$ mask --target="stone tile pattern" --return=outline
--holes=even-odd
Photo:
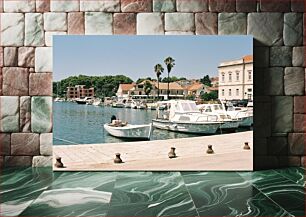
[[[255,151],[254,169],[291,165],[292,160],[284,164],[284,159],[292,158],[299,159],[301,165],[305,165],[304,159],[306,105],[305,86],[306,73],[305,68],[305,31],[303,34],[304,0],[281,0],[276,5],[273,1],[259,0],[103,0],[91,1],[79,0],[69,1],[33,0],[31,1],[6,1],[0,8],[1,16],[0,35],[0,128],[1,148],[0,157],[4,162],[4,166],[51,166],[52,109],[52,44],[51,35],[115,34],[128,35],[144,34],[189,35],[232,35],[249,34],[254,36],[254,78],[256,85],[254,89],[255,95],[255,122],[254,127]],[[19,140],[26,148],[20,149],[18,145]],[[298,161],[294,160],[292,164],[296,165]]]

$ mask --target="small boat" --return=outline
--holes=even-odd
[[[146,109],[146,104],[144,103],[139,103],[139,106],[138,104],[137,109]]]
[[[125,106],[123,102],[113,102],[112,105],[112,107],[117,108],[124,108]]]
[[[231,130],[229,131],[236,130],[239,126],[239,124],[240,122],[238,118],[231,117],[226,111],[222,104],[201,104],[197,106],[202,113],[203,114],[209,114],[214,115],[218,117],[218,121],[223,122],[223,123],[220,127],[221,130]]]
[[[116,120],[111,123],[108,123],[104,124],[104,129],[111,135],[115,137],[126,139],[141,140],[149,140],[151,135],[152,129],[152,124],[137,125],[127,124],[129,123],[124,123],[118,120]]]
[[[78,104],[86,104],[86,102],[87,104],[86,99],[77,99],[74,101]]]
[[[227,109],[227,114],[231,116],[233,118],[237,118],[239,121],[239,127],[251,127],[253,124],[253,103],[248,103],[248,105],[246,108],[240,107],[236,107],[232,105],[229,105]]]
[[[97,99],[93,101],[92,105],[97,106],[98,106],[102,105],[102,103],[100,99],[97,100]]]
[[[157,118],[152,120],[154,127],[161,129],[170,131],[187,133],[196,134],[215,134],[218,129],[223,123],[223,122],[218,121],[216,116],[207,114],[203,114],[198,110],[194,101],[186,100],[172,100],[168,101],[158,102]],[[162,111],[159,108],[160,105],[166,105]]]
[[[147,109],[150,110],[156,110],[157,106],[157,104],[155,103],[147,103]]]

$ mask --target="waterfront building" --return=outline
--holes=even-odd
[[[129,84],[120,84],[116,94],[117,97],[122,98],[128,98],[132,96],[137,97],[145,97],[147,96],[145,92],[145,83],[147,82],[151,83],[152,87],[149,96],[156,97],[158,96],[158,85],[156,81],[145,80],[140,83],[136,84],[135,83]],[[172,82],[169,84],[170,96],[170,97],[175,98],[183,98],[184,96],[184,91],[183,87],[176,82]],[[160,97],[164,97],[164,99],[167,95],[168,85],[168,83],[164,83],[160,82],[159,85],[159,92]]]
[[[67,87],[67,98],[70,99],[81,98],[90,97],[94,97],[94,89],[93,87],[89,88],[85,88],[85,85],[77,85],[74,87]]]
[[[201,83],[197,82],[193,84],[192,84],[187,87],[186,88],[185,94],[188,95],[194,95],[195,97],[199,97],[205,93],[209,91],[208,90],[209,87]]]
[[[253,100],[253,55],[249,55],[243,57],[240,59],[223,62],[218,66],[219,80],[218,95],[220,100],[242,100],[244,99]]]

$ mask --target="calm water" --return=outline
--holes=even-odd
[[[107,106],[80,105],[75,103],[67,102],[53,102],[53,121],[54,125],[53,132],[53,143],[56,145],[89,144],[96,143],[110,143],[126,141],[126,140],[119,139],[111,136],[104,130],[103,125],[110,122],[111,115],[114,115],[118,118],[127,121],[132,124],[147,124],[151,123],[151,120],[156,117],[156,111],[124,108],[115,108]],[[191,137],[196,135],[178,133],[155,129],[154,128],[151,140],[169,139]]]

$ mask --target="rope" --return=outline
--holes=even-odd
[[[73,144],[78,144],[78,143],[67,140],[58,138],[56,137],[54,137],[55,139],[66,142]]]

